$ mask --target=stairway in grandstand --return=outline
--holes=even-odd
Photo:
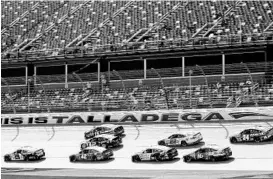
[[[145,28],[141,29],[138,31],[130,38],[126,41],[127,43],[130,42],[138,42],[144,39],[145,37],[149,38],[150,37],[149,33],[157,33],[157,29],[163,24],[167,21],[167,19],[171,18],[173,14],[174,14],[180,9],[183,7],[188,6],[186,5],[190,2],[186,1],[181,1],[183,2],[178,2],[173,8],[161,17],[158,21],[151,25],[151,27],[147,28],[149,29]]]
[[[80,45],[92,42],[93,40],[98,38],[99,37],[94,34],[98,32],[98,29],[102,29],[105,26],[113,19],[119,15],[121,13],[134,4],[134,1],[130,0],[132,1],[127,2],[125,5],[120,8],[115,12],[114,12],[112,16],[107,18],[99,24],[99,26],[91,30],[89,33],[85,34],[81,34],[76,38],[70,42],[70,43],[65,46],[68,47],[69,47],[73,45],[79,46]]]
[[[198,30],[197,31],[196,33],[192,35],[192,38],[205,37],[207,37],[212,31],[216,31],[222,28],[221,23],[223,20],[224,19],[235,10],[235,8],[242,2],[240,1],[236,1],[235,5],[234,5],[235,7],[232,6],[227,9],[218,19],[214,20],[214,22],[209,22],[207,23]]]

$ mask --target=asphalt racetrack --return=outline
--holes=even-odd
[[[84,133],[95,126],[33,127],[1,127],[1,157],[2,177],[8,178],[19,175],[23,178],[29,178],[41,176],[50,176],[54,178],[67,178],[67,176],[87,177],[102,178],[179,178],[201,178],[237,178],[238,176],[256,178],[273,178],[273,142],[260,143],[230,144],[228,137],[233,134],[242,130],[256,125],[265,126],[273,126],[273,122],[254,122],[250,123],[209,123],[187,124],[167,124],[145,125],[124,125],[126,135],[123,139],[123,146],[114,149],[114,158],[108,161],[69,163],[69,155],[80,152],[80,142],[84,140]],[[158,140],[165,138],[174,133],[188,131],[198,131],[202,133],[204,139],[204,143],[186,147],[178,147],[179,154],[178,158],[172,161],[160,162],[151,162],[131,163],[131,155],[153,145],[156,145]],[[210,162],[199,162],[185,163],[181,157],[197,149],[203,145],[211,143],[231,147],[233,154],[232,158],[227,161],[222,161],[214,163]],[[46,153],[46,159],[42,161],[22,162],[4,162],[3,158],[4,154],[12,152],[22,146],[30,146],[44,148]]]

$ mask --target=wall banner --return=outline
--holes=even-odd
[[[178,110],[146,111],[136,111],[128,112],[124,111],[116,112],[90,112],[56,113],[41,113],[19,114],[1,114],[1,125],[24,125],[47,124],[55,124],[59,125],[64,124],[73,124],[88,123],[92,124],[101,123],[116,123],[120,122],[125,123],[145,123],[168,122],[179,122],[186,121],[184,122],[195,121],[209,121],[232,120],[273,120],[273,107],[268,108],[264,108],[228,109],[211,109],[203,110],[205,109],[195,110]]]

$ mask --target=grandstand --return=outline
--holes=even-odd
[[[145,110],[162,109],[220,108],[233,108],[249,106],[273,106],[273,1],[220,1],[216,0],[206,1],[185,0],[181,1],[145,1],[87,0],[85,1],[1,1],[1,48],[2,52],[1,107],[3,113],[77,111]]]

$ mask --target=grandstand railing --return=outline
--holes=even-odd
[[[235,82],[241,79],[237,76],[241,74],[246,76],[246,78],[251,78],[250,73],[253,74],[253,81],[256,81],[261,78],[260,76],[264,74],[266,68],[271,69],[273,66],[273,62],[259,62],[255,63],[246,63],[247,68],[243,65],[239,63],[227,64],[225,66],[225,76],[229,76],[235,74],[235,78],[232,78]],[[203,71],[200,70],[200,67],[194,66],[187,66],[185,69],[185,75],[183,78],[186,79],[189,77],[189,70],[193,70],[192,77],[202,77],[204,80],[204,73],[209,83],[216,82],[218,77],[223,75],[222,70],[222,65],[206,65],[201,67]],[[98,73],[77,73],[77,75],[69,74],[67,75],[68,83],[76,83],[78,82],[82,84],[88,82],[98,82]],[[182,72],[182,67],[176,67],[172,68],[167,68],[155,69],[160,75],[162,79],[177,78],[182,78]],[[125,71],[118,71],[118,73],[123,80],[125,82],[129,80],[133,80],[144,79],[144,70],[127,70]],[[52,84],[65,83],[65,74],[61,75],[39,75],[39,77],[43,82],[45,84]],[[9,78],[4,78],[10,86],[17,85],[26,85],[25,81],[25,77],[11,77]],[[157,79],[158,75],[151,69],[147,69],[146,74],[146,80],[150,80]],[[119,76],[115,72],[111,71],[105,73],[106,76],[110,75],[110,82],[120,81]],[[200,80],[200,83],[204,85],[203,80]],[[181,79],[179,83],[183,84]],[[2,84],[3,87],[7,84]]]
[[[129,51],[131,52],[149,50],[167,49],[186,48],[190,48],[214,46],[222,46],[243,45],[250,44],[269,43],[273,42],[273,33],[258,33],[256,34],[244,34],[243,36],[239,34],[229,35],[219,35],[211,37],[201,37],[195,38],[189,43],[187,39],[162,40],[152,41],[138,42],[134,42],[115,44],[100,45],[96,45],[89,47],[75,47],[51,49],[38,50],[17,52],[10,53],[8,59],[6,54],[2,56],[2,62],[7,62],[10,60],[16,61],[25,60],[27,57],[30,62],[32,57],[35,60],[40,57],[53,57],[75,55],[79,57],[85,55],[104,54],[116,52],[124,52]]]

